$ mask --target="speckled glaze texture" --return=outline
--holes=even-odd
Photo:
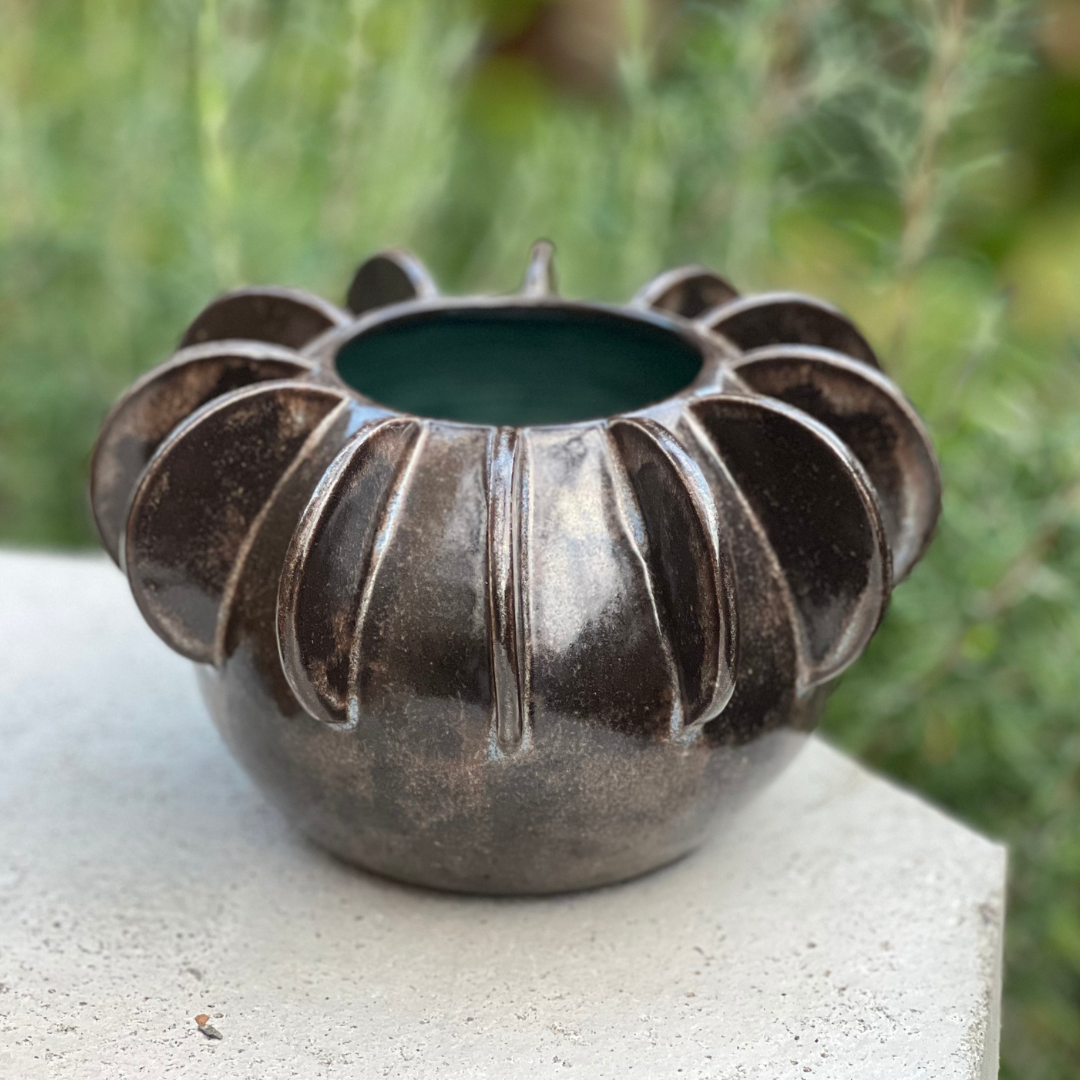
[[[498,893],[552,892],[609,883],[652,869],[691,850],[718,815],[736,807],[785,765],[815,723],[829,683],[860,654],[880,621],[892,587],[910,571],[933,533],[941,498],[936,460],[922,424],[852,323],[828,304],[791,293],[740,296],[724,279],[698,266],[667,272],[621,309],[564,301],[553,293],[549,244],[535,246],[521,294],[500,298],[442,299],[422,265],[399,251],[373,256],[356,272],[345,310],[294,289],[249,288],[218,297],[183,334],[178,351],[124,394],[104,423],[92,462],[91,499],[103,544],[126,574],[143,617],[170,646],[199,664],[200,682],[226,743],[270,799],[308,834],[345,859],[396,878],[439,888]],[[609,342],[616,363],[598,381],[618,382],[620,347],[692,357],[696,374],[675,393],[599,418],[550,423],[480,423],[390,408],[345,382],[346,360],[393,334],[458,332],[517,334],[529,364],[509,353],[499,372],[542,380],[544,334],[558,334],[564,363],[580,329],[583,355]],[[442,359],[435,345],[415,362],[437,372]],[[396,360],[407,394],[411,357]]]

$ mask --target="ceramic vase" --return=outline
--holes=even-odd
[[[103,544],[125,573],[145,620],[171,647],[197,663],[202,689],[225,742],[271,801],[312,838],[349,861],[401,880],[448,890],[537,894],[614,882],[665,864],[695,847],[718,817],[735,809],[789,761],[815,724],[828,686],[862,651],[880,621],[893,586],[909,572],[932,536],[941,500],[936,460],[924,427],[854,324],[830,305],[790,292],[741,296],[722,277],[696,266],[659,276],[623,307],[563,300],[553,290],[550,244],[537,244],[519,294],[465,299],[442,297],[418,261],[398,251],[374,255],[356,273],[345,309],[294,289],[250,288],[217,297],[186,330],[175,353],[130,388],[106,419],[92,460],[92,504]]]

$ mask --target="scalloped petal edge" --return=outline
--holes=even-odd
[[[150,458],[169,434],[206,403],[249,385],[288,378],[300,379],[315,373],[315,365],[290,349],[264,342],[227,340],[185,347],[137,380],[116,402],[104,420],[95,444],[90,465],[90,498],[92,513],[101,542],[114,562],[120,565],[120,548],[131,497]]]
[[[269,286],[253,286],[227,291],[214,298],[195,318],[186,329],[179,344],[180,348],[209,341],[238,339],[268,342],[300,350],[330,330],[352,322],[351,315],[319,296],[296,288]]]
[[[929,434],[913,406],[889,378],[844,354],[816,346],[777,345],[754,350],[731,364],[731,371],[756,394],[787,402],[823,423],[856,455],[873,483],[880,502],[892,552],[894,585],[904,579],[925,551],[935,531],[941,508],[941,476]]]
[[[319,436],[325,422],[351,401],[343,392],[309,383],[281,380],[244,388],[207,403],[175,430],[156,451],[133,493],[120,557],[137,604],[150,626],[177,652],[199,662],[216,663],[220,624],[229,599],[230,583],[275,492]]]
[[[704,312],[697,319],[698,324],[726,338],[743,351],[779,344],[799,344],[823,346],[845,354],[874,368],[881,366],[875,352],[851,319],[837,308],[817,298],[793,292],[771,292],[744,296]]]
[[[722,394],[697,398],[686,406],[690,429],[715,466],[723,470],[743,500],[772,549],[793,598],[801,655],[800,688],[805,691],[836,676],[858,657],[881,621],[891,589],[891,557],[873,485],[855,455],[826,427],[807,414],[780,401]],[[850,597],[846,611],[837,607],[828,592],[846,580]],[[775,454],[785,458],[784,468],[776,468]],[[820,496],[829,495],[828,506]]]
[[[378,308],[419,299],[429,299],[438,295],[438,289],[432,277],[422,262],[406,251],[390,249],[375,254],[364,261],[355,272],[347,292],[346,305],[353,316],[358,317]]]
[[[738,298],[739,294],[733,285],[720,275],[700,265],[690,265],[666,271],[649,281],[632,299],[632,305],[675,314],[688,319],[696,319],[704,313]]]

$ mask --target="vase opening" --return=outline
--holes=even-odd
[[[380,323],[347,341],[336,354],[337,372],[348,385],[382,405],[411,414],[468,423],[515,426],[536,426],[578,422],[633,411],[672,396],[697,378],[704,355],[687,337],[645,318],[583,307],[513,304],[416,311]]]

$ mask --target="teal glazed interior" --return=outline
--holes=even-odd
[[[507,306],[452,308],[414,312],[375,326],[345,343],[335,357],[338,374],[353,388],[385,406],[412,414],[469,423],[522,426],[568,423],[633,411],[673,395],[691,383],[699,372],[704,358],[698,348],[671,330],[647,320],[602,310],[554,306]]]

